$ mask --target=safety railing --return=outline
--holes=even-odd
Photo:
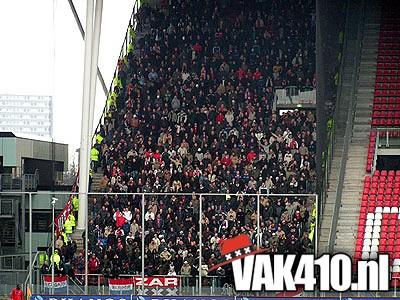
[[[336,142],[336,136],[337,124],[336,120],[338,119],[340,108],[340,100],[342,96],[343,77],[344,69],[344,54],[347,50],[347,44],[348,30],[345,30],[343,34],[343,41],[342,48],[340,52],[340,65],[338,73],[338,82],[336,96],[337,102],[336,100],[333,116],[331,120],[332,127],[328,129],[328,134],[326,143],[327,147],[323,151],[323,171],[324,177],[322,181],[321,190],[320,188],[321,193],[320,206],[319,213],[322,214],[324,210],[327,196],[327,191],[329,187],[329,178],[332,166],[332,163],[335,152],[334,146]],[[348,1],[346,1],[346,5],[345,7],[346,11],[345,24],[348,24],[349,20]],[[319,215],[320,219],[323,215]]]
[[[73,209],[72,199],[74,194],[70,194],[67,202],[64,208],[60,214],[55,218],[54,222],[56,227],[56,231],[59,232],[63,230],[63,227],[65,222],[69,216],[69,215]],[[75,177],[75,181],[72,187],[72,193],[76,193],[78,191],[79,175],[79,174]]]
[[[21,254],[17,254],[15,255],[4,255],[0,256],[0,269],[3,270],[7,270],[24,269],[25,265],[25,256],[27,255]]]
[[[316,105],[316,89],[311,86],[297,87],[299,86],[287,86],[283,87],[278,86],[274,87],[274,91],[275,105],[277,106],[290,108],[302,107],[303,105],[307,105],[312,107]]]
[[[33,191],[37,190],[37,188],[39,180],[39,174],[37,173],[35,174],[27,174],[23,175],[24,183],[24,189],[28,191]]]
[[[132,284],[130,288],[125,287],[120,293],[110,288],[109,279],[102,274],[88,274],[90,282],[86,292],[91,295],[113,295],[117,294],[130,295],[153,296],[192,296],[196,295],[207,296],[241,296],[272,297],[278,294],[275,292],[236,292],[233,284],[225,283],[230,279],[226,276],[202,276],[202,286],[201,295],[198,289],[200,279],[198,275],[154,275],[150,278],[158,282],[151,285]],[[73,278],[68,277],[68,289],[66,290],[68,295],[80,295],[84,294],[84,285],[82,279],[85,274],[75,274]],[[159,287],[159,283],[169,279],[178,279],[175,287]],[[133,275],[126,274],[120,276],[120,279],[133,279],[133,276],[137,277],[141,275]],[[44,291],[44,286],[36,287],[36,291]]]
[[[128,45],[134,42],[130,33],[130,29],[136,31],[137,27],[137,19],[136,17],[139,10],[141,1],[135,0],[134,3],[132,14],[131,14],[125,35],[124,40],[122,44],[118,60],[124,59],[127,54],[128,50]],[[104,117],[107,112],[107,101],[104,106],[103,110],[98,123],[94,131],[93,132],[94,134],[91,140],[95,140],[95,136],[98,131],[100,127],[104,122]],[[114,80],[112,80],[110,86],[108,94],[111,95],[114,89]],[[114,79],[118,74],[118,64],[117,64],[112,78]]]
[[[371,165],[372,174],[374,173],[376,169],[378,156],[381,149],[400,149],[400,128],[396,127],[392,128],[388,127],[386,128],[374,128],[370,130],[377,132],[376,133],[375,143],[374,156]]]
[[[355,72],[352,79],[352,88],[346,125],[343,148],[339,170],[339,177],[337,183],[336,189],[335,202],[329,234],[328,245],[329,254],[333,252],[334,246],[336,239],[336,234],[339,212],[341,205],[341,200],[343,189],[344,179],[348,155],[348,150],[352,137],[356,103],[356,93],[359,70],[359,64],[362,47],[363,34],[362,27],[364,20],[364,0],[357,8],[358,10],[357,37],[357,53],[355,56],[353,67]],[[351,24],[346,23],[347,30]]]
[[[177,288],[173,291],[161,288],[145,288],[143,291],[141,286],[132,285],[132,289],[127,289],[120,293],[111,290],[107,278],[102,274],[90,274],[92,284],[89,286],[88,295],[129,295],[152,296],[164,296],[168,298],[172,296],[194,296],[199,295],[195,285],[185,285],[185,282],[192,282],[197,284],[199,276],[171,275],[162,276],[156,275],[152,277],[162,279],[174,277],[180,279]],[[222,296],[233,297],[237,296],[268,297],[293,297],[289,295],[286,296],[284,292],[280,293],[274,292],[237,292],[232,284],[223,283],[226,277],[206,276],[204,278],[208,283],[203,288],[201,296]],[[392,278],[396,284],[387,291],[376,292],[372,291],[358,292],[339,292],[331,291],[329,292],[316,290],[311,292],[302,291],[300,296],[305,298],[323,297],[340,299],[344,297],[387,298],[398,298],[398,286],[400,283],[400,278]],[[83,274],[76,274],[74,278],[68,278],[68,288],[65,294],[70,295],[84,295],[83,287],[77,278],[83,276]],[[0,284],[0,296],[8,294],[15,286],[8,284]],[[33,285],[33,290],[37,292],[34,294],[45,293],[44,285]],[[125,280],[133,275],[124,275]]]
[[[34,285],[36,286],[40,286],[40,279],[39,272],[40,267],[39,256],[40,255],[44,253],[40,251],[38,251],[33,255],[33,253],[29,254],[28,253],[28,257],[30,255],[30,259],[32,259],[29,263],[27,273],[27,275],[24,282],[24,286],[25,288],[29,287],[32,293],[36,292],[40,292],[40,290],[35,290]]]
[[[137,285],[133,284],[131,291],[124,291],[124,293],[136,295],[194,295],[198,294],[199,276],[197,275],[190,276],[186,275],[152,275],[151,279],[158,279],[162,281],[169,278],[178,278],[178,280],[175,288],[164,288],[157,286],[152,287],[145,284],[145,286]],[[234,295],[233,285],[225,284],[226,276],[202,276],[202,295],[221,295],[222,293],[228,296]],[[89,274],[89,291],[96,294],[106,295],[114,293],[110,289],[108,278],[101,274]],[[74,285],[76,285],[83,290],[84,286],[84,278],[85,274],[75,274]],[[119,275],[121,279],[132,279],[133,276],[140,277],[140,274],[133,275],[128,274]]]
[[[273,239],[269,242],[270,237],[267,224],[265,223],[268,219],[265,214],[267,210],[265,205],[266,201],[271,203],[286,202],[303,213],[298,215],[296,223],[300,238],[306,235],[310,240],[303,251],[307,253],[314,253],[316,246],[314,236],[313,222],[318,220],[312,220],[313,210],[314,205],[317,201],[317,194],[296,194],[290,193],[286,194],[232,193],[228,194],[212,193],[87,193],[88,199],[106,197],[110,198],[116,196],[121,199],[130,199],[134,205],[131,210],[137,216],[138,235],[143,234],[147,236],[153,227],[148,221],[147,208],[151,203],[165,203],[165,209],[171,207],[173,198],[194,203],[192,217],[195,245],[190,247],[198,247],[198,257],[193,255],[192,274],[198,275],[199,280],[189,285],[194,287],[187,288],[184,282],[182,286],[187,293],[194,291],[201,294],[203,286],[211,293],[212,280],[217,280],[213,285],[221,288],[217,279],[209,280],[207,274],[205,276],[203,267],[199,269],[193,265],[202,266],[208,265],[210,257],[209,250],[203,250],[204,244],[210,244],[208,234],[216,226],[207,224],[205,217],[208,208],[217,201],[241,201],[246,208],[246,215],[237,220],[243,224],[244,231],[249,237],[249,241],[254,249],[268,247],[274,243]],[[142,276],[149,275],[147,259],[143,254],[135,264],[136,271]],[[231,210],[226,206],[220,208],[219,216],[227,220],[235,220],[236,208]],[[137,241],[136,250],[145,253],[149,242],[144,237]],[[57,192],[52,196],[61,198],[62,195],[79,195],[79,193]],[[85,279],[78,278],[86,287],[90,285],[89,273]],[[217,244],[215,244],[215,259],[222,260]],[[30,193],[24,192],[32,199],[44,193],[40,192]],[[288,221],[292,220],[297,212],[293,211],[293,215],[287,213]],[[158,274],[168,274],[157,266]],[[83,269],[89,261],[87,257],[83,261]],[[8,192],[3,194],[14,194],[18,192]],[[94,218],[91,210],[89,218]],[[85,255],[89,255],[89,251],[84,251]],[[278,221],[281,216],[274,216]],[[76,270],[82,268],[77,265]],[[243,233],[241,231],[235,234]],[[180,269],[175,271],[179,273]]]
[[[37,190],[38,180],[38,176],[40,176],[37,173],[33,174],[24,174],[20,176],[15,176],[12,174],[0,174],[0,191],[13,190],[20,190],[24,189],[28,191],[35,191]]]

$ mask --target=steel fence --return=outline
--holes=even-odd
[[[307,251],[312,254],[315,250],[317,231],[316,204],[318,200],[318,196],[314,194],[282,194],[256,193],[250,194],[240,193],[116,193],[87,193],[89,203],[95,198],[107,197],[111,199],[115,198],[121,200],[131,201],[133,209],[138,210],[138,232],[141,243],[138,248],[140,253],[134,254],[140,258],[136,263],[136,274],[143,277],[152,275],[147,268],[149,264],[145,257],[142,253],[146,253],[148,246],[144,241],[151,230],[145,221],[148,206],[162,203],[164,210],[172,209],[171,202],[184,198],[189,202],[193,211],[192,221],[193,227],[192,238],[195,242],[194,246],[197,250],[197,257],[193,257],[193,276],[183,277],[180,293],[187,295],[214,295],[228,292],[233,284],[233,278],[221,276],[208,276],[207,271],[209,261],[205,261],[205,252],[209,253],[210,237],[207,224],[207,216],[214,206],[217,207],[216,216],[224,220],[235,217],[235,213],[229,204],[235,201],[242,204],[247,203],[245,209],[245,215],[237,216],[238,222],[243,219],[240,233],[247,233],[255,249],[268,246],[268,241],[263,238],[267,231],[265,212],[267,208],[265,202],[276,203],[281,202],[282,208],[293,205],[291,213],[293,217],[300,204],[305,215],[304,220],[298,224],[298,231],[309,234],[313,242]],[[86,287],[85,292],[95,289],[102,293],[108,293],[107,284],[99,279],[91,281],[92,274],[76,275],[77,281],[72,285]],[[74,193],[58,192],[51,195],[56,198],[62,195],[79,195],[83,193]],[[25,192],[33,202],[35,197],[44,193],[38,192]],[[15,192],[1,192],[1,196],[21,193]],[[84,249],[88,247],[87,239],[83,239]],[[167,276],[167,271],[162,272],[160,268],[159,273]],[[88,219],[93,218],[93,214],[89,212]],[[279,219],[275,219],[270,221],[278,223]],[[28,268],[29,274],[34,268]],[[216,261],[222,257],[215,256]],[[86,256],[85,265],[89,262]],[[180,270],[176,270],[176,274],[180,274]],[[84,203],[79,203],[81,208]],[[84,255],[89,255],[87,250]]]

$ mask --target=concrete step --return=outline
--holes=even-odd
[[[75,253],[78,253],[84,249],[84,238],[83,240],[82,235],[84,231],[82,230],[75,229],[75,231],[72,235],[71,238],[76,242],[77,246],[77,252]]]
[[[341,250],[353,254],[354,250],[354,240],[357,230],[361,195],[363,188],[363,181],[365,174],[365,166],[368,147],[372,108],[374,93],[376,63],[377,55],[377,44],[380,30],[379,21],[375,16],[377,11],[369,12],[364,29],[360,61],[358,73],[355,103],[355,113],[350,144],[348,150],[348,157],[344,177],[344,182],[336,232],[335,251]],[[339,155],[334,157],[333,166],[329,176],[329,186],[327,190],[327,198],[325,199],[323,216],[320,225],[319,252],[326,250],[330,232],[335,205],[338,180],[342,151]],[[338,103],[346,102],[351,103],[354,66],[354,60],[358,54],[357,50],[356,29],[354,28],[349,36],[353,39],[347,41],[349,46],[346,53],[343,78],[347,78]],[[339,106],[341,113],[337,121],[343,129],[342,136],[335,141],[341,143],[335,145],[335,149],[343,149],[344,136],[347,120],[347,105],[345,110]],[[355,15],[359,9],[351,8],[350,14]]]

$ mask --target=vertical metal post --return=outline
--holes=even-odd
[[[88,246],[88,224],[89,226],[88,217],[88,197],[85,197],[85,201],[86,201],[84,208],[85,218],[85,244],[84,242],[85,248],[85,286],[84,291],[85,289],[85,294],[88,294],[88,251],[89,251]],[[86,196],[88,196],[87,193]],[[81,200],[80,203],[82,202]]]
[[[100,295],[100,288],[101,290],[100,285],[100,275],[97,275],[98,287],[98,292]]]
[[[32,292],[32,271],[33,267],[32,262],[32,195],[33,194],[29,193],[29,267],[29,287],[31,290]],[[53,224],[54,222],[54,215],[53,217]]]
[[[52,247],[51,266],[52,264],[51,273],[52,284],[51,287],[51,294],[54,295],[54,282],[55,272],[54,268],[55,262],[54,258],[55,248],[55,202],[53,199],[52,204]]]
[[[257,249],[259,249],[261,244],[261,238],[260,221],[260,196],[258,192],[257,199]]]
[[[84,65],[83,92],[82,109],[80,150],[79,173],[79,186],[80,208],[78,212],[78,220],[77,229],[85,229],[86,219],[87,216],[85,215],[87,202],[87,195],[89,179],[89,155],[90,149],[88,149],[88,145],[90,144],[91,138],[88,134],[90,102],[90,88],[91,62],[93,34],[93,14],[94,0],[87,0],[86,15],[86,33],[85,42]]]
[[[387,129],[386,134],[386,148],[389,148],[389,132]]]
[[[36,289],[35,291],[38,295],[41,291],[41,285],[40,276],[40,272],[38,269],[36,272]],[[34,293],[34,291],[31,292]]]
[[[142,234],[141,253],[141,276],[142,282],[141,291],[144,295],[144,283],[145,263],[145,195],[143,192],[142,197]]]
[[[378,154],[379,145],[380,141],[380,135],[378,129],[376,132],[375,147],[374,155],[372,163],[371,170],[372,174],[374,174],[376,167],[376,162]]]
[[[202,293],[202,195],[200,195],[199,202],[199,294],[201,297]]]
[[[315,221],[314,233],[315,239],[315,249],[314,253],[317,258],[318,256],[318,228],[319,224],[318,222],[319,218],[318,201],[319,201],[318,194],[316,194],[315,197],[315,210],[316,208]]]
[[[24,192],[21,197],[21,227],[19,228],[18,229],[21,234],[21,237],[23,234],[23,238],[21,240],[21,247],[25,253],[26,249],[25,240],[25,236],[26,212],[26,195]],[[25,191],[25,183],[27,176],[23,175],[22,176],[22,191]]]

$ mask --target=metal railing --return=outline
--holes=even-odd
[[[134,4],[131,16],[130,17],[125,36],[124,40],[122,44],[118,60],[123,59],[124,59],[127,54],[128,50],[128,45],[133,42],[130,37],[130,32],[129,32],[132,27],[136,32],[137,25],[136,14],[139,10],[141,1],[137,0],[134,0]],[[107,111],[107,98],[101,116],[97,125],[94,131],[93,130],[93,135],[92,140],[96,139],[95,138],[96,133],[104,122],[104,116],[106,115]],[[114,80],[112,80],[110,86],[108,93],[110,96],[113,91],[114,87]],[[112,79],[113,78],[114,79],[118,73],[118,65],[116,65]]]
[[[194,212],[194,216],[198,221],[198,226],[196,232],[197,245],[203,245],[203,232],[203,215],[205,211],[202,207],[219,199],[227,199],[228,196],[233,199],[236,197],[243,197],[251,205],[254,218],[250,218],[245,224],[253,224],[245,231],[249,234],[254,247],[258,248],[263,247],[264,243],[261,235],[266,232],[263,216],[260,203],[264,196],[271,201],[288,198],[291,203],[295,201],[301,203],[308,211],[308,216],[312,215],[313,204],[317,202],[318,198],[317,194],[294,194],[290,193],[284,194],[262,194],[256,193],[250,194],[231,193],[227,194],[213,193],[86,193],[88,198],[93,195],[98,197],[107,195],[109,197],[117,195],[120,197],[137,197],[135,208],[140,209],[138,225],[140,228],[137,232],[147,234],[145,230],[149,228],[145,218],[146,207],[153,201],[160,200],[164,201],[168,208],[168,201],[172,196],[179,197],[187,197],[188,201],[193,200],[194,196],[198,202],[198,212]],[[299,228],[303,233],[312,234],[312,222],[317,221],[310,218],[302,220]],[[1,192],[0,195],[25,194],[32,198],[44,192]],[[202,266],[206,264],[205,258],[203,256],[202,247],[198,246],[199,252],[199,257],[194,261],[198,266]],[[196,291],[202,292],[202,284],[206,277],[202,273],[201,268],[198,272],[199,279]],[[140,273],[144,278],[145,274],[145,256],[141,255],[142,259],[141,263],[136,267],[140,270],[139,265],[142,271]],[[311,235],[312,244],[308,249],[308,254],[316,251],[315,239]],[[80,195],[85,193],[57,192],[53,196],[58,197],[61,195]],[[145,239],[141,239],[142,246],[138,245],[141,253],[145,253]],[[229,209],[223,209],[220,214],[227,216]],[[88,278],[84,278],[85,285],[88,286],[89,282]],[[314,226],[318,228],[318,223]],[[33,267],[36,264],[32,263]]]
[[[307,86],[306,87],[290,86],[280,87],[282,86],[278,86],[274,88],[275,106],[284,106],[289,108],[292,107],[294,108],[304,106],[302,105],[314,107],[316,104],[316,88]]]
[[[340,107],[340,100],[342,96],[342,92],[344,68],[344,54],[347,50],[347,46],[348,28],[348,26],[344,32],[343,37],[343,43],[341,51],[340,60],[340,65],[338,75],[339,76],[336,96],[336,100],[334,112],[332,120],[333,120],[333,125],[331,129],[328,134],[327,142],[327,146],[324,152],[323,168],[324,176],[322,182],[321,191],[320,208],[319,212],[322,214],[324,210],[327,196],[327,191],[329,187],[329,178],[332,166],[332,163],[335,152],[336,134],[337,120],[339,115]],[[350,2],[346,1],[346,11],[345,24],[349,24],[349,12],[348,8]],[[320,219],[323,215],[319,215]]]
[[[24,254],[16,254],[14,255],[4,255],[0,256],[0,270],[20,270],[25,268],[25,263],[26,255]]]
[[[65,221],[68,217],[73,208],[72,200],[74,194],[70,194],[67,202],[64,208],[60,214],[56,217],[54,221],[56,228],[57,232],[61,231],[63,229],[63,225]],[[75,179],[75,181],[71,189],[73,193],[77,192],[78,190],[79,173],[78,173]]]
[[[20,190],[24,189],[28,191],[36,191],[37,189],[39,177],[38,179],[38,173],[34,173],[36,174],[24,174],[21,176],[15,176],[11,174],[0,174],[0,191],[13,190]]]
[[[225,295],[234,295],[235,293],[232,285],[227,285],[224,282],[227,276],[202,276],[202,295],[221,295],[222,291],[224,290]],[[167,277],[180,278],[177,287],[173,291],[169,291],[177,295],[195,295],[199,293],[198,286],[199,288],[199,276],[197,275],[190,276],[184,275],[154,275],[150,277],[169,278]],[[113,293],[109,290],[108,278],[101,274],[89,274],[89,288],[90,292],[102,295],[108,295]],[[152,289],[148,287],[137,286],[133,284],[130,294],[137,295],[162,295],[162,289]],[[84,274],[75,274],[75,278],[73,282],[73,286],[77,286],[78,290],[83,290],[84,284]],[[140,276],[140,274],[132,275],[125,274],[120,276],[120,278],[132,278],[132,276]]]
[[[41,278],[37,275],[39,275],[40,264],[38,259],[39,255],[44,252],[39,251],[35,253],[33,260],[29,263],[27,272],[28,272],[24,282],[24,287],[28,287],[30,288],[32,293],[37,292],[33,287],[33,283],[36,277],[36,285],[40,285],[40,283],[38,279]],[[31,253],[29,258],[31,259],[33,254],[34,253]],[[33,273],[36,273],[36,276],[34,277]]]
[[[27,270],[0,270],[0,299],[2,295],[6,295],[9,296],[12,289],[13,288],[15,288],[17,282],[19,284],[23,283],[27,275]]]
[[[150,277],[169,278],[167,277],[179,278],[178,285],[174,288],[162,289],[164,288],[151,287],[132,284],[132,290],[124,290],[124,294],[148,296],[155,296],[159,295],[170,296],[191,296],[195,295],[208,296],[244,296],[271,297],[276,296],[277,292],[236,292],[233,284],[226,283],[227,277],[225,276],[202,276],[202,290],[200,295],[199,288],[199,275],[154,275]],[[101,274],[89,274],[90,284],[88,288],[88,294],[103,295],[109,295],[116,294],[109,288],[108,278]],[[80,294],[80,295],[84,294],[84,274],[75,274],[74,278],[68,277],[68,295]],[[121,278],[125,279],[140,275],[121,275]],[[42,286],[34,288],[36,291],[45,290]]]
[[[383,147],[387,149],[394,148],[396,145],[396,149],[400,148],[400,128],[392,127],[394,128],[381,128],[377,127],[372,129],[371,130],[376,132],[375,142],[374,155],[373,159],[371,163],[371,171],[372,175],[375,172],[376,168],[379,149]],[[398,133],[396,135],[392,134],[394,133]]]
[[[339,177],[337,182],[335,202],[330,229],[328,243],[328,249],[329,253],[333,253],[334,246],[336,239],[336,234],[339,212],[341,205],[341,199],[343,190],[344,180],[347,162],[349,145],[351,141],[353,129],[356,103],[356,93],[359,70],[359,64],[362,47],[363,35],[361,26],[364,24],[364,1],[361,2],[363,3],[359,6],[357,30],[357,55],[355,55],[354,64],[353,66],[354,70],[352,81],[352,90],[347,118],[345,134],[344,138],[343,151],[340,163],[339,172]],[[352,24],[346,23],[346,31]]]

